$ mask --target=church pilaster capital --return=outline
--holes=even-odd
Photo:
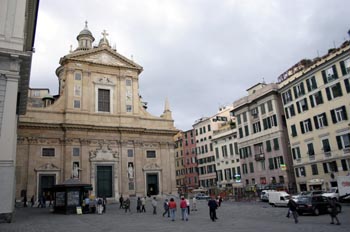
[[[28,137],[28,143],[31,144],[38,144],[38,139],[35,137]]]
[[[17,144],[24,144],[28,142],[27,138],[25,137],[19,136],[17,139]]]

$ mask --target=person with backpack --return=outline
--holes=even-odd
[[[289,207],[289,211],[292,213],[294,220],[297,225],[298,221],[297,208],[297,206],[296,202],[292,199],[290,199],[287,205]],[[288,215],[287,215],[288,217],[290,216]]]
[[[103,201],[102,198],[99,197],[97,200],[97,212],[98,214],[102,214],[103,208],[102,203],[103,205]]]
[[[164,211],[163,216],[164,217],[167,213],[168,217],[170,217],[169,206],[168,199],[165,199],[164,203],[163,204]]]

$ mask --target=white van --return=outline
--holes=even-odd
[[[261,202],[262,201],[268,202],[269,200],[269,193],[271,192],[275,192],[275,190],[262,190],[261,194],[260,195]]]
[[[269,204],[273,206],[287,206],[288,202],[290,198],[290,195],[287,193],[283,191],[280,191],[276,192],[269,192]]]

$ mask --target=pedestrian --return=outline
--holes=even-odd
[[[32,195],[30,202],[31,200],[31,206],[32,208],[35,203],[34,195]]]
[[[194,196],[192,200],[192,211],[197,211],[196,203],[197,201],[196,197]]]
[[[25,207],[26,209],[27,205],[27,197],[28,196],[24,195],[23,202],[23,207]]]
[[[42,208],[46,208],[46,199],[45,195],[42,195]]]
[[[330,206],[329,211],[331,219],[331,223],[329,224],[334,224],[334,219],[335,219],[337,223],[336,224],[336,225],[340,225],[341,224],[338,219],[337,217],[338,211],[336,206],[335,199],[330,199],[328,200],[330,205],[329,204],[329,208]]]
[[[141,201],[141,212],[146,212],[145,206],[146,204],[146,196],[142,198]]]
[[[119,199],[120,207],[121,210],[123,207],[124,200],[122,194]]]
[[[177,209],[176,201],[175,203],[174,198],[171,198],[169,202],[169,207],[171,219],[173,221],[175,221],[176,207]]]
[[[190,215],[190,203],[189,199],[185,199],[187,206],[187,214]]]
[[[137,213],[141,213],[142,202],[140,197],[138,197],[137,200]]]
[[[289,208],[289,212],[290,210],[292,214],[295,222],[297,225],[298,221],[297,209],[297,205],[296,202],[292,199],[290,199],[287,205]],[[288,214],[287,216],[289,216]]]
[[[131,212],[130,207],[130,198],[129,200],[128,196],[124,202],[124,204],[125,214],[127,211]]]
[[[167,213],[168,217],[170,217],[169,204],[168,199],[165,199],[164,203],[163,204],[164,211],[163,216],[164,217]]]
[[[220,208],[222,201],[222,197],[220,196],[218,196],[219,200],[218,198],[218,205]]]
[[[156,212],[157,204],[156,197],[153,197],[152,202],[153,211],[153,215],[156,215],[158,213]]]
[[[43,208],[43,196],[41,195],[40,194],[38,202],[38,206],[36,207],[40,208],[38,207]]]
[[[106,197],[104,196],[102,200],[102,203],[103,209],[102,213],[106,213],[106,209],[107,201]]]
[[[85,200],[84,201],[84,213],[89,213],[90,211],[90,206],[89,208],[90,204],[90,200],[89,196],[86,196]]]
[[[181,198],[180,204],[181,212],[182,220],[184,220],[188,221],[187,203],[183,195]]]
[[[210,200],[208,201],[209,211],[210,219],[214,222],[217,218],[216,214],[216,210],[218,207],[217,201],[215,200],[213,196],[212,196]]]
[[[100,198],[97,198],[97,212],[98,214],[102,214],[103,208],[103,202],[102,198],[98,197]]]

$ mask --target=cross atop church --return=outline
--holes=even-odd
[[[85,27],[87,30],[88,26],[88,21],[86,19],[85,23]]]
[[[103,39],[105,43],[107,41],[106,36],[110,35],[105,31],[107,30],[103,30],[103,32],[101,34],[103,35]]]

